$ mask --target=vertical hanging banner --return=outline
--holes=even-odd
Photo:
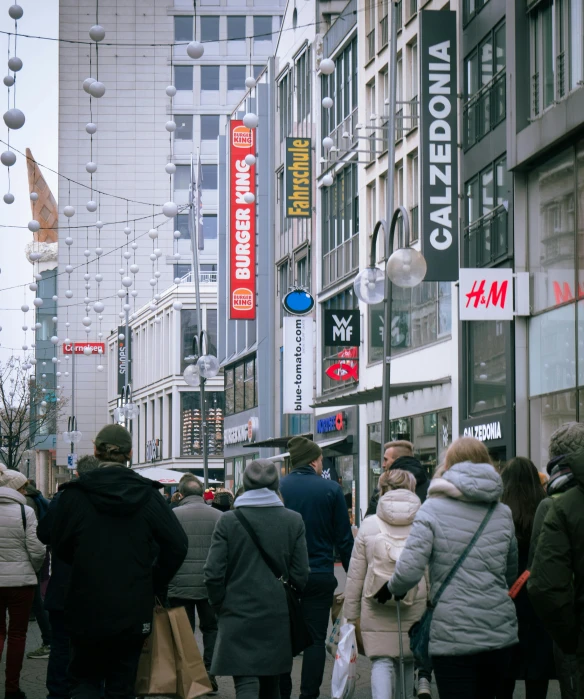
[[[256,201],[246,202],[246,195],[251,194],[255,196],[255,164],[251,165],[244,160],[247,155],[255,155],[255,130],[246,128],[241,120],[231,120],[229,129],[230,157],[229,201],[230,209],[229,221],[230,225],[229,240],[229,315],[230,319],[254,320],[256,316],[256,280],[255,259],[256,237]]]
[[[312,413],[311,403],[313,399],[314,348],[313,341],[313,319],[309,317],[286,316],[283,320],[283,414],[295,414]]]
[[[126,326],[118,326],[118,341],[117,364],[117,383],[118,395],[122,396],[126,383],[126,373],[128,376],[128,383],[131,383],[130,364],[131,340],[131,335],[126,337]],[[119,339],[120,336],[124,336],[123,340]]]
[[[310,138],[287,137],[286,141],[285,182],[285,218],[307,218],[312,216],[312,151]]]
[[[420,60],[421,82],[420,109],[421,197],[421,216],[422,250],[427,263],[426,281],[457,281],[459,268],[458,217],[458,158],[457,135],[457,68],[456,11],[422,11],[420,13]]]

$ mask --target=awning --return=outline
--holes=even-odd
[[[382,400],[382,387],[376,387],[352,393],[332,396],[328,398],[325,397],[309,407],[318,408],[323,408],[365,404]],[[392,383],[390,387],[390,396],[395,397],[415,391],[451,383],[451,377],[446,377],[439,379],[419,382],[399,383]]]
[[[353,441],[353,435],[347,435],[349,436],[338,437],[316,442],[321,449],[336,447],[340,447],[342,445],[351,445]]]
[[[313,434],[311,433],[306,433],[301,435],[293,435],[270,438],[250,443],[243,444],[243,447],[248,448],[269,447],[276,448],[283,448],[287,447],[288,441],[295,436],[301,436],[312,440]]]

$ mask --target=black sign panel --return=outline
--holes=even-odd
[[[312,174],[311,159],[312,147],[310,138],[286,137],[285,184],[285,218],[308,218],[312,216]]]
[[[410,317],[407,311],[392,311],[391,334],[391,349],[408,348],[410,339]],[[370,314],[370,342],[372,348],[383,348],[384,344],[384,310],[375,307],[371,307]]]
[[[128,372],[128,385],[131,380],[130,365],[131,367],[131,334],[126,338],[126,326],[118,326],[118,341],[117,364],[117,381],[118,395],[122,396],[126,382],[126,372]],[[119,339],[119,335],[124,336],[124,340]],[[130,333],[129,328],[127,333]]]
[[[427,262],[425,281],[458,281],[459,258],[458,227],[457,69],[456,11],[420,11],[420,60],[421,82],[420,111],[421,191],[421,215],[422,251]]]
[[[358,309],[350,310],[333,309],[324,311],[324,342],[325,346],[335,346],[358,347],[360,344],[360,313]]]

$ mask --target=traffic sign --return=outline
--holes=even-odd
[[[77,453],[69,453],[67,456],[67,468],[70,470],[75,470],[77,467],[78,456]]]

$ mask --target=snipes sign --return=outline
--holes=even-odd
[[[255,200],[248,204],[245,199],[247,194],[255,194],[255,164],[250,165],[244,160],[247,155],[255,155],[255,131],[244,126],[241,120],[231,120],[230,125],[230,172],[229,195],[230,209],[229,258],[229,277],[230,281],[229,312],[230,319],[254,320],[256,316],[256,284],[255,261],[256,235],[256,205]]]

